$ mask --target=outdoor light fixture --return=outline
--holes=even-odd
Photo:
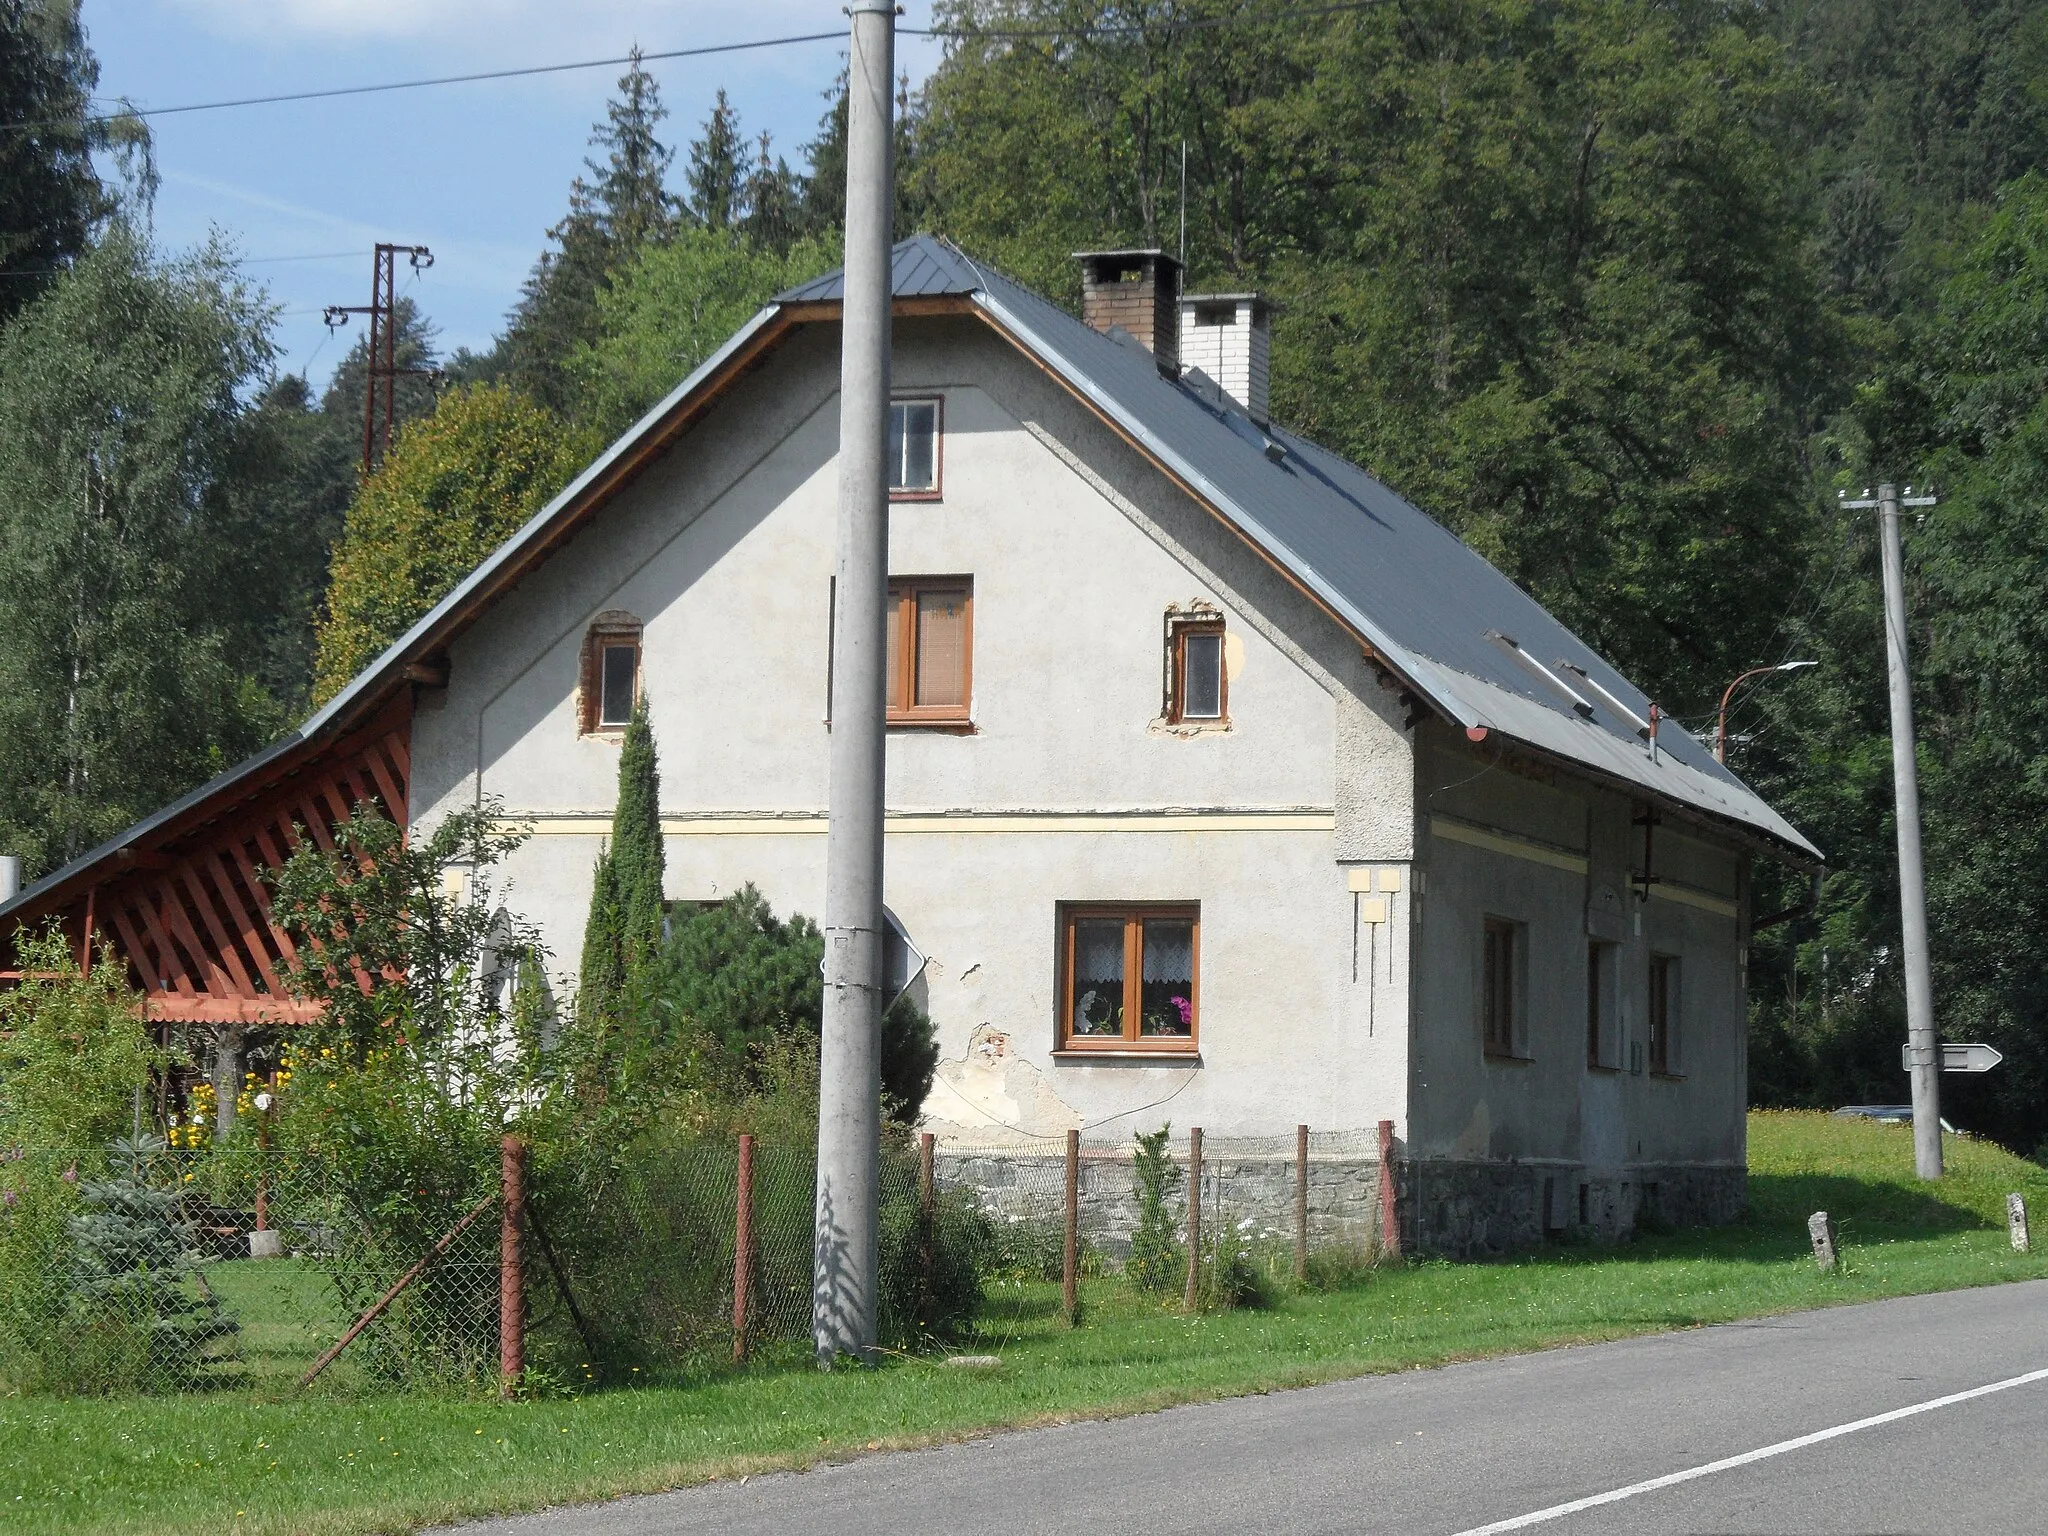
[[[1787,673],[1817,666],[1818,662],[1811,660],[1792,660],[1777,664],[1752,669],[1738,676],[1724,692],[1718,712],[1715,753],[1716,761],[1725,764],[1727,741],[1727,713],[1730,700],[1736,689],[1745,681],[1751,678],[1774,673]]]

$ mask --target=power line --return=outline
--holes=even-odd
[[[24,124],[0,125],[15,133],[76,126],[103,126],[117,122],[255,106],[328,99],[457,84],[536,76],[636,63],[731,53],[820,41],[841,40],[844,35],[837,31],[652,52],[641,52],[618,57],[488,71],[194,103],[157,108],[136,108],[74,120],[55,120]]]
[[[88,128],[135,120],[537,76],[640,63],[727,54],[825,41],[844,41],[844,33],[834,31],[630,54],[623,56],[359,85],[180,104],[155,108],[130,107],[89,117],[0,125],[0,132],[21,133],[71,128]],[[1320,6],[1291,6],[1263,12],[1172,20],[1156,26],[1137,24],[1091,27],[1003,28],[902,28],[901,35],[965,41],[1028,40],[1050,38],[1118,38],[1286,22],[1382,8],[1394,0],[1347,0]]]
[[[326,260],[355,259],[368,253],[358,249],[352,251],[271,256],[236,257],[231,264],[239,266]],[[0,269],[0,277],[27,277],[60,275],[73,269],[69,263],[28,269]]]

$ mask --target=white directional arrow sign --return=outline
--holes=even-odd
[[[1945,1072],[1970,1073],[1988,1072],[2003,1060],[2002,1053],[1990,1045],[1978,1043],[1946,1043],[1941,1046],[1941,1070]],[[1909,1044],[1902,1048],[1902,1069],[1910,1072],[1912,1064]]]

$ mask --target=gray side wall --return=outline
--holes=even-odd
[[[1633,879],[1645,871],[1639,803],[1481,746],[1470,747],[1432,726],[1417,760],[1425,893],[1418,905],[1413,1093],[1418,1108],[1409,1145],[1418,1231],[1458,1250],[1509,1245],[1542,1235],[1545,1183],[1570,1210],[1550,1212],[1553,1228],[1578,1227],[1579,1185],[1588,1185],[1588,1226],[1626,1231],[1651,1184],[1666,1220],[1721,1220],[1739,1212],[1746,1151],[1746,855],[1733,845],[1670,821],[1653,829],[1647,890]],[[1482,925],[1489,915],[1525,925],[1520,971],[1521,1021],[1514,1060],[1485,1055],[1480,1012]],[[1649,1071],[1646,1032],[1651,957],[1660,953],[1679,961],[1674,1050],[1668,1074]],[[1588,930],[1609,939],[1608,1066],[1588,1063]],[[1440,1200],[1505,1214],[1495,1234],[1473,1233],[1472,1220],[1436,1209]]]

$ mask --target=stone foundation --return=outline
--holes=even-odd
[[[1248,1240],[1292,1242],[1295,1233],[1296,1167],[1292,1152],[1247,1154],[1227,1152],[1204,1157],[1202,1189],[1204,1229],[1213,1233],[1219,1220]],[[934,1174],[942,1185],[973,1191],[983,1209],[999,1222],[1063,1221],[1065,1158],[1000,1149],[955,1150],[939,1147]],[[1370,1251],[1377,1243],[1380,1221],[1378,1162],[1354,1155],[1311,1154],[1308,1167],[1308,1222],[1310,1246]],[[1124,1146],[1113,1150],[1083,1149],[1078,1171],[1079,1224],[1085,1241],[1117,1263],[1128,1255],[1139,1207],[1131,1153]],[[1185,1209],[1185,1158],[1175,1157],[1184,1177],[1171,1202],[1178,1223]]]
[[[1603,1243],[1625,1240],[1646,1220],[1677,1227],[1722,1225],[1738,1219],[1747,1208],[1746,1169],[1736,1165],[1671,1164],[1630,1166],[1617,1174],[1597,1174],[1567,1163],[1505,1163],[1425,1159],[1400,1166],[1398,1199],[1404,1245],[1412,1250],[1462,1259],[1508,1253],[1536,1246],[1547,1238],[1576,1237]]]
[[[1723,1225],[1746,1210],[1746,1169],[1733,1165],[1642,1165],[1603,1175],[1566,1163],[1453,1161],[1446,1159],[1396,1163],[1396,1190],[1402,1246],[1407,1251],[1464,1259],[1511,1253],[1565,1237],[1611,1243],[1629,1238],[1647,1220],[1675,1227]],[[1296,1165],[1292,1152],[1217,1150],[1204,1157],[1202,1187],[1204,1226],[1213,1233],[1219,1220],[1249,1241],[1292,1243],[1295,1229]],[[1060,1224],[1064,1216],[1064,1157],[1025,1149],[947,1147],[940,1145],[935,1172],[942,1185],[972,1191],[981,1207],[999,1222]],[[1308,1217],[1310,1246],[1372,1252],[1381,1236],[1378,1160],[1353,1153],[1311,1153],[1308,1168]],[[1081,1235],[1097,1252],[1118,1263],[1127,1255],[1139,1214],[1132,1159],[1128,1146],[1083,1149],[1077,1174]],[[1185,1180],[1172,1202],[1178,1222],[1185,1208]],[[1185,1170],[1184,1147],[1175,1160]]]

